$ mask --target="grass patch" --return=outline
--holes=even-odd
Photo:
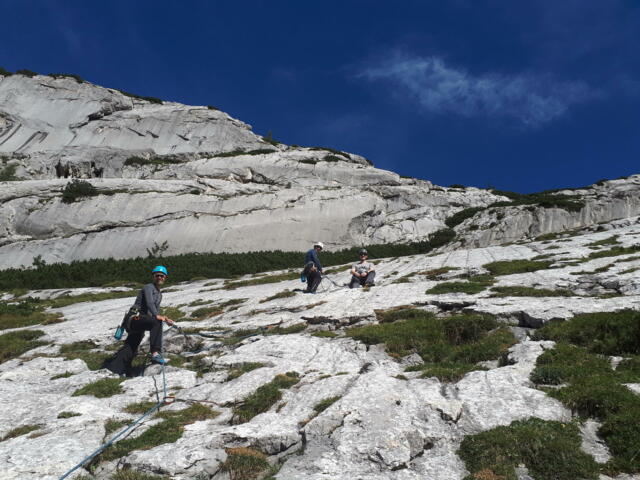
[[[44,331],[34,330],[22,330],[7,333],[0,336],[0,363],[2,363],[17,357],[30,350],[42,346],[47,344],[41,341],[35,340],[44,334]]]
[[[586,246],[593,246],[612,245],[616,245],[620,243],[618,239],[619,235],[613,235],[613,236],[586,244]]]
[[[532,272],[544,269],[547,269],[555,262],[551,261],[515,260],[509,260],[507,261],[499,261],[493,262],[483,265],[492,275],[508,275],[522,273]]]
[[[469,372],[477,370],[485,370],[487,369],[473,364],[444,362],[442,363],[427,363],[414,367],[407,368],[406,371],[421,371],[422,373],[421,378],[428,378],[435,377],[442,381],[449,382],[455,382],[461,379]]]
[[[69,344],[65,344],[60,347],[59,355],[69,360],[79,359],[85,362],[88,369],[93,371],[101,369],[104,363],[111,355],[110,353],[101,351],[96,351],[97,345],[91,341],[79,341]]]
[[[614,475],[619,472],[636,473],[640,470],[639,446],[637,440],[640,436],[640,398],[622,384],[640,378],[640,362],[637,355],[640,351],[640,345],[637,340],[640,330],[640,312],[626,310],[619,312],[602,312],[579,315],[568,321],[547,324],[537,332],[536,338],[552,339],[557,342],[556,348],[540,356],[531,377],[534,382],[539,383],[567,385],[562,388],[547,392],[583,417],[596,417],[602,424],[597,434],[604,439],[613,457],[604,468],[607,474]],[[633,355],[620,364],[616,371],[612,370],[608,359],[602,355]]]
[[[177,307],[162,307],[161,310],[163,315],[167,316],[173,320],[181,320],[185,319],[185,313]]]
[[[156,405],[158,403],[151,401],[144,401],[140,402],[133,403],[128,405],[123,408],[123,412],[131,414],[142,414],[146,412]]]
[[[320,413],[325,410],[341,398],[341,396],[335,396],[333,397],[327,398],[317,403],[313,408],[315,412]]]
[[[490,289],[494,292],[490,297],[508,297],[512,296],[519,297],[567,297],[574,296],[574,293],[566,289],[558,289],[554,290],[546,289],[540,289],[523,286],[500,286]]]
[[[300,274],[299,272],[291,272],[276,275],[266,276],[244,280],[236,281],[229,281],[225,283],[223,289],[230,290],[242,287],[280,282],[290,280],[298,279]]]
[[[113,292],[90,293],[72,296],[70,295],[61,296],[54,299],[47,300],[40,302],[45,306],[53,308],[60,308],[77,303],[90,302],[97,302],[110,299],[114,299],[130,297],[135,297],[138,293],[134,291],[111,291]]]
[[[466,436],[460,446],[458,454],[465,463],[467,469],[472,473],[464,480],[517,480],[515,468],[522,464],[527,467],[531,476],[537,480],[558,480],[597,479],[599,468],[592,456],[582,451],[580,433],[577,425],[531,418],[523,421],[516,421],[507,426],[502,426],[474,435]]]
[[[15,428],[11,430],[1,438],[0,437],[0,442],[13,438],[20,436],[25,435],[41,428],[41,426],[33,424],[34,425],[26,425]]]
[[[88,384],[75,391],[71,396],[91,395],[100,398],[105,398],[119,394],[124,392],[123,391],[120,384],[124,381],[124,379],[118,378],[104,378]]]
[[[215,418],[219,413],[201,404],[195,403],[183,410],[158,412],[154,418],[160,418],[162,421],[150,427],[137,437],[133,438],[128,438],[121,440],[109,447],[100,455],[99,459],[107,461],[117,459],[125,456],[134,450],[144,450],[152,448],[162,444],[176,442],[182,435],[184,431],[184,426],[199,421]]]
[[[244,447],[226,448],[227,457],[226,461],[221,465],[221,470],[228,473],[230,480],[253,480],[258,478],[266,470],[271,468],[270,463],[266,460],[267,456],[263,453],[253,449]]]
[[[260,303],[265,303],[276,299],[292,297],[296,295],[296,292],[289,290],[285,290],[283,291],[275,294],[262,300],[260,300]]]
[[[424,360],[426,364],[410,368],[415,371],[423,370],[433,376],[443,375],[442,380],[452,377],[452,368],[465,373],[469,371],[468,366],[481,361],[499,359],[516,341],[509,329],[500,326],[495,318],[484,315],[458,315],[439,319],[432,314],[423,310],[400,310],[396,315],[399,321],[348,329],[347,335],[366,344],[371,345],[384,343],[387,351],[391,356],[398,358],[417,352]],[[480,368],[473,365],[473,369]],[[441,369],[436,371],[438,365]]]
[[[289,372],[285,374],[278,375],[270,382],[258,388],[254,393],[250,395],[239,405],[233,408],[233,414],[238,423],[243,423],[248,421],[257,415],[270,409],[282,396],[281,389],[287,389],[299,382],[299,375],[295,372]]]
[[[470,281],[468,282],[443,282],[425,291],[426,294],[438,294],[455,293],[476,294],[486,289],[487,285],[484,283],[479,283]]]
[[[246,373],[256,369],[264,367],[265,365],[264,363],[256,362],[247,362],[249,363],[244,363],[238,366],[231,369],[227,378],[226,381],[230,381],[239,377]]]
[[[640,245],[634,245],[627,247],[618,246],[607,250],[598,251],[590,253],[587,258],[591,259],[607,257],[624,255],[634,253],[640,251]]]
[[[110,477],[110,480],[170,480],[170,478],[165,476],[159,476],[147,474],[139,472],[132,470],[118,470],[115,474]]]
[[[577,315],[568,321],[560,322],[550,322],[535,332],[534,338],[538,340],[552,340],[570,343],[587,348],[589,352],[608,355],[635,355],[640,354],[640,312],[632,310],[625,310],[617,312],[600,312]]]
[[[214,305],[197,309],[192,312],[191,317],[187,320],[194,321],[200,321],[220,315],[226,311],[236,310],[237,306],[247,301],[246,297],[239,299],[233,299]]]
[[[66,378],[70,377],[75,374],[70,372],[66,372],[64,373],[55,375],[51,377],[51,380],[54,380],[62,378]]]
[[[324,330],[322,331],[317,331],[312,333],[311,335],[316,337],[323,338],[334,338],[339,336],[338,334],[333,331]]]
[[[288,327],[275,327],[266,331],[264,335],[283,335],[299,333],[306,329],[306,325],[305,321],[300,323],[294,324]]]
[[[81,416],[82,414],[75,412],[67,411],[63,411],[58,414],[57,418],[61,419],[70,418],[78,416]]]
[[[0,330],[24,327],[41,324],[53,323],[61,319],[61,314],[52,314],[44,312],[45,304],[36,299],[30,297],[24,300],[16,302],[0,302]]]

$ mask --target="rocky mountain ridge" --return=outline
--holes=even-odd
[[[361,156],[328,148],[287,146],[253,133],[248,125],[210,107],[195,107],[139,97],[90,84],[68,76],[0,75],[0,155],[3,165],[0,177],[4,179],[0,193],[0,265],[4,268],[30,267],[36,258],[49,263],[100,258],[128,258],[144,256],[149,248],[167,243],[166,256],[192,252],[233,252],[271,250],[305,250],[313,240],[321,240],[332,250],[361,245],[423,241],[446,226],[454,213],[475,207],[479,213],[455,226],[457,240],[442,249],[501,244],[640,215],[640,177],[634,176],[582,189],[549,193],[549,197],[572,196],[582,203],[577,211],[542,202],[485,208],[511,201],[501,193],[472,187],[444,188],[423,180],[403,178],[393,172],[377,169]],[[83,179],[85,193],[74,193],[72,179]]]

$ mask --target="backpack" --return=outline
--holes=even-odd
[[[128,333],[130,332],[130,326],[131,320],[136,319],[139,315],[139,308],[134,305],[126,312],[121,323],[117,328],[114,334],[114,338],[117,340],[121,339],[125,331]]]

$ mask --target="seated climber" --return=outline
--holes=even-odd
[[[316,242],[310,250],[306,252],[304,263],[303,277],[306,277],[307,287],[304,293],[315,293],[322,279],[322,274],[323,268],[320,262],[318,255],[323,249],[323,242]]]
[[[130,371],[132,361],[142,340],[145,331],[150,331],[150,344],[151,362],[159,364],[165,364],[169,361],[162,356],[163,322],[173,326],[173,320],[158,313],[162,297],[161,288],[169,274],[164,266],[156,266],[152,271],[152,283],[147,284],[140,290],[132,308],[138,310],[139,314],[130,318],[125,326],[128,334],[124,345],[111,360],[105,363],[105,367],[115,373],[122,375]]]
[[[368,253],[366,249],[361,249],[359,252],[359,262],[354,264],[351,270],[352,277],[348,288],[365,287],[369,287],[374,286],[375,272],[374,265],[368,261]]]

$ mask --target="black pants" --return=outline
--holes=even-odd
[[[373,285],[375,277],[375,271],[370,271],[366,277],[357,277],[353,275],[352,276],[349,286],[349,288],[354,288],[358,285],[362,286],[369,285]]]
[[[307,273],[307,292],[316,292],[317,289],[322,279],[322,276],[320,272],[316,270],[317,271],[312,271]]]
[[[130,330],[123,346],[115,355],[114,357],[105,363],[105,367],[111,371],[118,374],[124,374],[129,372],[131,368],[131,364],[146,331],[150,331],[150,352],[161,352],[162,346],[162,322],[147,315],[142,315],[137,319],[131,321]]]

